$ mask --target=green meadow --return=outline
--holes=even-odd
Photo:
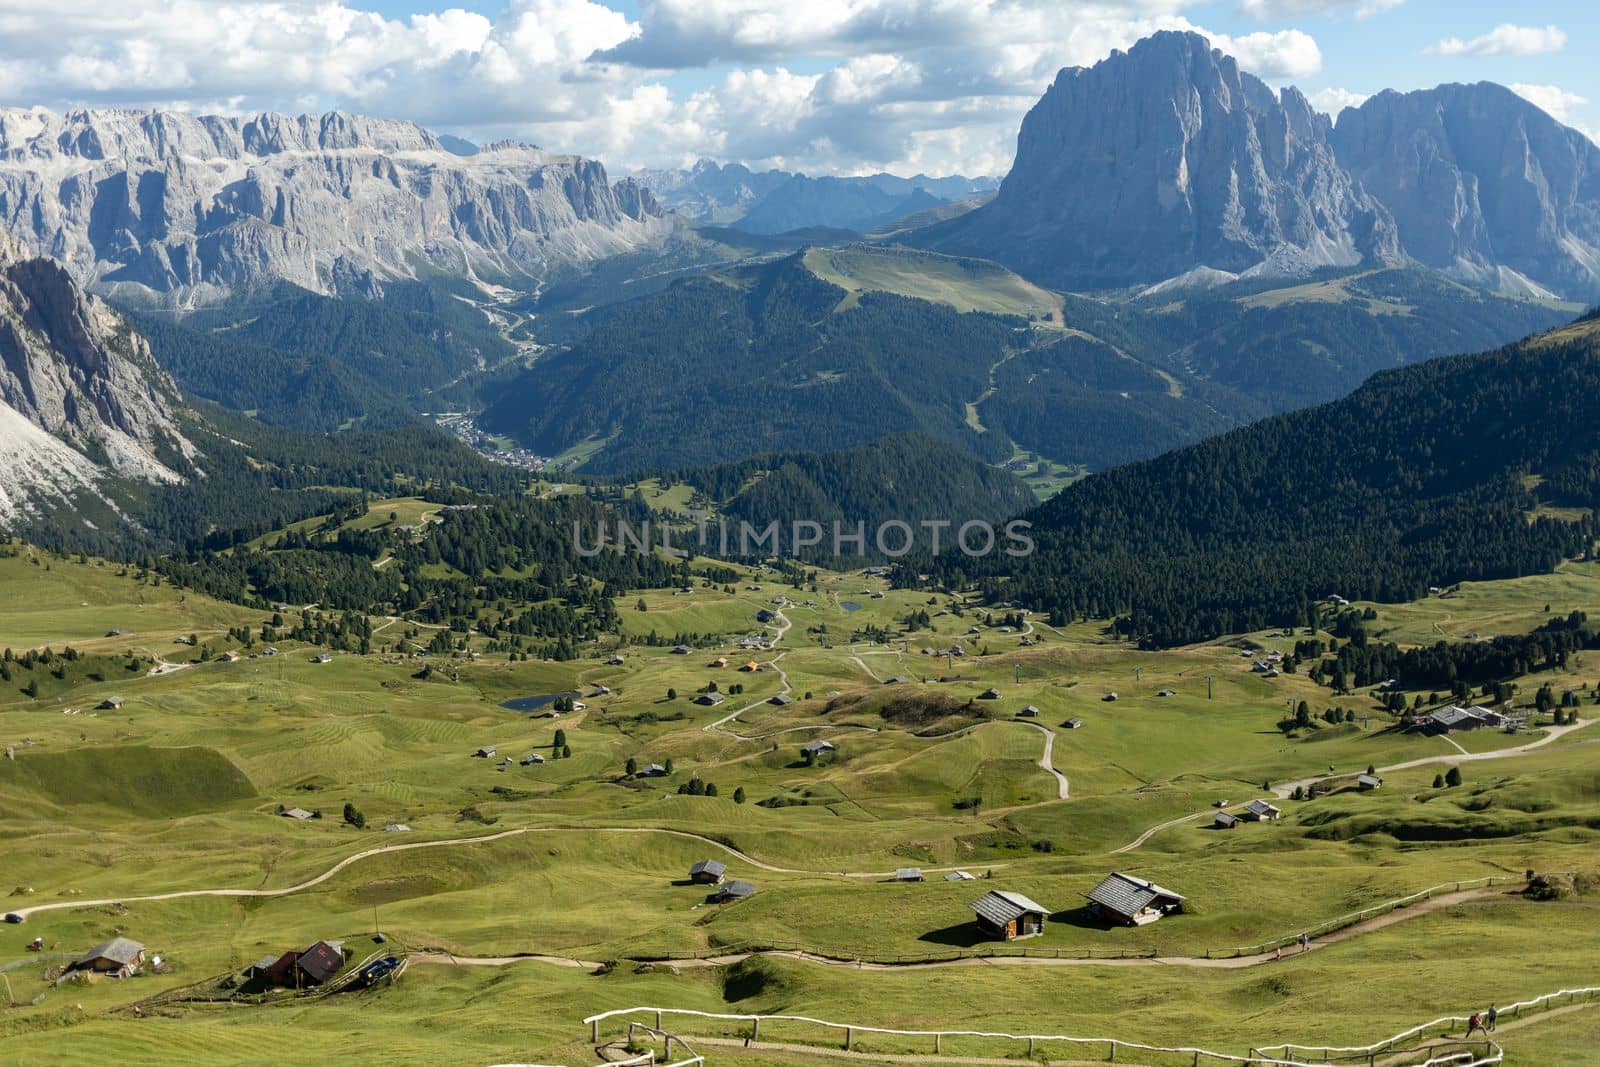
[[[1019,624],[952,595],[891,589],[880,577],[823,572],[799,588],[750,567],[730,586],[701,581],[619,599],[623,627],[569,662],[511,659],[473,639],[466,650],[428,657],[395,647],[409,621],[374,620],[373,653],[316,662],[318,648],[281,640],[273,656],[228,634],[269,617],[164,584],[132,567],[22,548],[0,560],[0,645],[12,648],[0,690],[0,836],[7,910],[30,910],[23,924],[0,926],[3,1061],[26,1064],[111,1058],[130,1063],[278,1061],[284,1042],[363,1043],[393,1062],[596,1062],[583,1017],[636,1004],[717,1012],[800,1014],[881,1027],[1073,1034],[1235,1051],[1279,1042],[1360,1044],[1441,1015],[1599,982],[1600,732],[1534,717],[1526,732],[1430,737],[1401,729],[1370,691],[1335,695],[1300,672],[1265,678],[1251,662],[1306,635],[1257,633],[1163,652],[1143,652],[1090,625]],[[1414,604],[1374,605],[1370,633],[1405,644],[1532,630],[1551,616],[1600,606],[1600,569],[1571,563],[1554,575],[1472,585]],[[398,981],[370,990],[231,1008],[182,998],[129,1010],[163,992],[206,988],[263,956],[333,937],[364,958],[376,931],[413,962]],[[1280,961],[1217,967],[1216,960],[1429,887],[1494,877],[1493,891],[1442,900]],[[1507,1064],[1573,1063],[1600,1038],[1600,1011],[1577,1007],[1506,1027]],[[1184,912],[1138,928],[1108,927],[1087,912],[1085,894],[1111,870],[1151,879],[1185,896]],[[167,972],[55,987],[46,968],[117,934],[142,941]],[[1005,947],[980,936],[968,904],[990,888],[1023,892],[1052,910],[1042,936]],[[817,1063],[806,1050],[743,1049],[739,1026],[695,1022],[683,1033],[735,1041],[700,1047],[712,1063]],[[1520,706],[1545,682],[1580,693],[1590,721],[1600,661],[1585,656],[1517,680]],[[722,905],[685,877],[698,859],[720,859],[757,894]],[[949,958],[1000,949],[1079,961],[883,968],[873,963]],[[1281,807],[1282,819],[1214,830],[1213,813],[1263,797]],[[1298,702],[1356,711],[1365,721],[1283,730]],[[856,1059],[932,1051],[925,1040],[860,1037]],[[942,1055],[1021,1058],[1018,1044],[951,1038]],[[1573,890],[1543,901],[1518,892],[1526,871],[1559,874]],[[835,962],[768,954],[709,966],[696,959],[753,947],[801,948]],[[426,522],[420,501],[375,504],[368,521]],[[506,701],[571,693],[582,708],[510,710]],[[824,1044],[838,1036],[774,1023],[762,1038]],[[1279,785],[1332,775],[1324,795],[1283,800]],[[646,639],[699,634],[689,655]],[[1380,767],[1381,789],[1356,791],[1353,774]],[[893,870],[926,867],[926,882],[896,883]],[[629,776],[629,763],[670,767],[663,777]],[[801,749],[815,739],[835,747],[817,759]],[[1453,766],[1461,785],[1434,785]]]

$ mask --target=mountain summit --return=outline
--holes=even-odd
[[[1278,94],[1196,33],[1160,32],[1088,68],[1066,68],[1023,120],[1014,165],[992,202],[961,218],[930,228],[924,238],[935,247],[995,258],[1039,282],[1062,288],[1107,288],[1174,277],[1200,265],[1228,271],[1291,274],[1317,267],[1400,260],[1400,238],[1390,214],[1338,165],[1328,139],[1331,125],[1292,87]]]

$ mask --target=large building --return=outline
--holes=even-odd
[[[1466,707],[1451,705],[1417,717],[1413,721],[1413,727],[1428,733],[1446,733],[1459,730],[1470,730],[1488,727],[1501,729],[1506,723],[1506,717],[1502,714],[1485,707],[1475,705]]]

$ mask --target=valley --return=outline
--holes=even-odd
[[[501,1064],[646,1067],[1118,1063],[1149,1067],[1582,1067],[1600,1041],[1600,163],[1556,24],[1407,39],[1400,72],[1394,25],[1445,20],[1396,3],[1097,8],[849,3],[802,11],[590,0],[410,11],[360,2],[193,7],[8,13],[0,71],[0,1062]]]

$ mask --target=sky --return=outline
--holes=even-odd
[[[208,113],[301,112],[334,108],[407,120],[480,142],[510,138],[598,158],[614,171],[686,165],[701,157],[817,173],[1004,174],[1022,117],[1063,66],[1088,65],[1160,28],[1196,30],[1274,86],[1295,84],[1332,115],[1377,91],[1485,80],[1508,85],[1558,118],[1600,140],[1600,74],[1591,58],[1600,54],[1600,7],[1591,0],[1531,0],[1513,5],[1466,0],[690,0],[0,0],[0,106],[168,108]]]

